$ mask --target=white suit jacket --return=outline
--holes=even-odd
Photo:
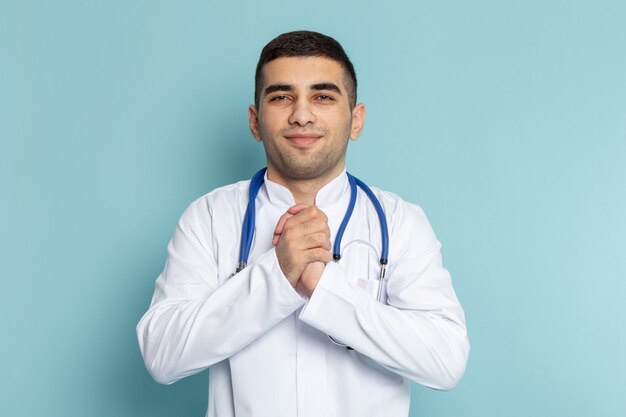
[[[181,217],[169,246],[166,266],[157,280],[151,306],[137,326],[138,341],[147,369],[158,382],[168,384],[210,367],[208,412],[209,417],[287,417],[408,416],[411,380],[436,389],[452,389],[464,372],[469,350],[463,310],[456,297],[447,269],[443,269],[439,244],[422,210],[390,193],[373,188],[384,209],[389,226],[389,261],[382,303],[377,301],[381,240],[379,219],[367,196],[359,189],[356,206],[343,238],[341,261],[328,263],[311,299],[304,298],[293,289],[281,272],[271,240],[278,218],[295,203],[289,190],[266,179],[256,201],[256,229],[248,267],[232,277],[237,262],[242,224],[248,198],[249,180],[217,189],[193,202]],[[345,171],[319,191],[315,204],[328,215],[332,241],[348,205],[350,191]],[[353,351],[334,343],[328,336],[353,347]]]

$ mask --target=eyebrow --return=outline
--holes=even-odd
[[[333,91],[341,95],[342,93],[340,89],[336,84],[328,82],[324,82],[322,83],[318,83],[311,85],[311,90],[324,90]],[[272,93],[281,91],[288,92],[294,90],[294,86],[286,84],[274,84],[267,87],[264,91],[264,95],[268,95]]]
[[[269,85],[264,91],[265,96],[266,95],[279,91],[291,91],[295,88],[292,85],[280,84]]]
[[[326,90],[333,91],[341,95],[342,93],[339,87],[335,84],[326,82],[327,83],[320,83],[314,84],[310,87],[314,90]]]

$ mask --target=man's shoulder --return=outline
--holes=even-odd
[[[389,256],[399,259],[407,257],[411,257],[421,253],[439,248],[440,244],[425,213],[419,205],[407,201],[395,193],[379,189],[375,187],[371,187],[379,199],[387,216],[390,238],[394,242],[393,251]]]
[[[247,197],[250,182],[250,178],[246,180],[243,180],[233,183],[221,186],[212,190],[195,200],[192,204],[193,204],[199,201],[205,201],[209,203],[221,202],[226,201],[226,202],[236,200],[242,197]]]
[[[234,183],[218,187],[197,198],[190,203],[182,214],[181,219],[193,217],[198,217],[211,216],[214,211],[224,209],[231,210],[243,202],[247,201],[247,196],[250,180],[243,180]]]
[[[419,218],[426,218],[425,214],[421,207],[414,203],[407,201],[400,196],[390,191],[384,190],[374,186],[370,187],[379,200],[385,212],[394,213],[403,216],[415,216]]]

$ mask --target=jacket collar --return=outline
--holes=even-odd
[[[322,209],[327,208],[340,201],[342,196],[349,195],[349,183],[345,168],[340,174],[325,185],[319,190],[315,198],[315,202],[316,206]],[[264,184],[270,203],[274,205],[290,207],[296,204],[292,194],[289,189],[268,179],[266,171],[264,180]]]

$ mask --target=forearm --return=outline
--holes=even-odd
[[[292,288],[280,271],[274,252],[270,250],[249,266],[215,289],[199,284],[173,284],[160,277],[157,284],[154,303],[138,324],[137,331],[140,348],[147,368],[157,382],[168,384],[199,371],[232,355],[263,334],[302,305],[304,301]]]
[[[379,303],[366,292],[351,282],[336,264],[329,264],[313,295],[303,310],[300,318],[308,324],[344,343],[391,371],[423,385],[438,389],[450,389],[456,384],[464,373],[469,347],[462,310],[455,297],[441,297],[430,306],[417,302],[412,306],[400,301],[396,306]]]

